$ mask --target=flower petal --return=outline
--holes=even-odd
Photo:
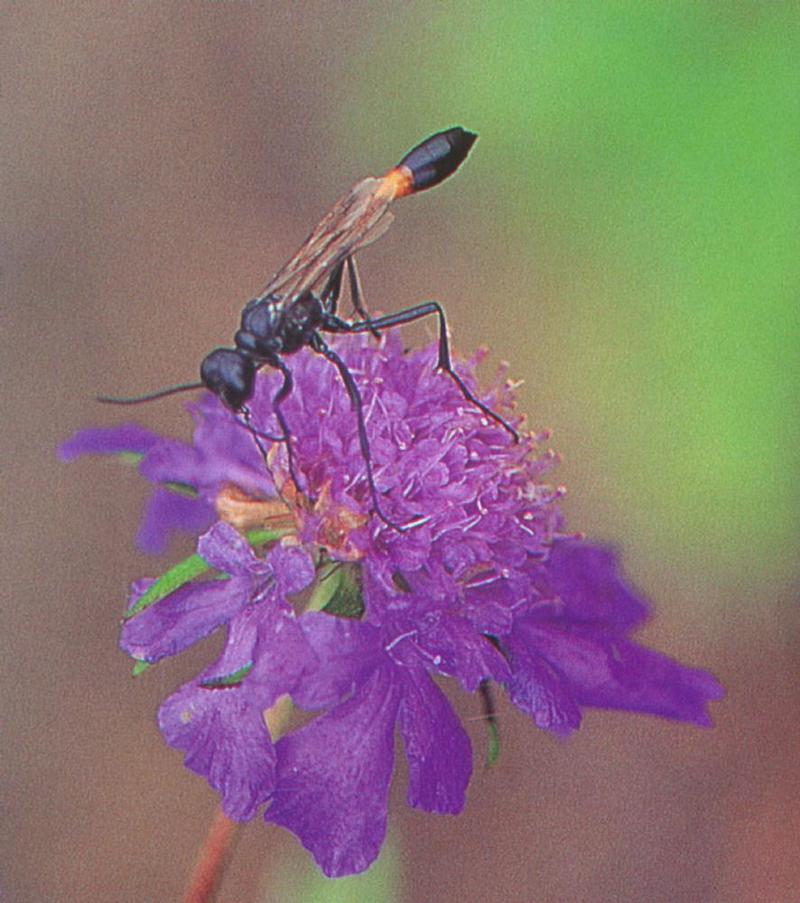
[[[534,645],[521,640],[517,633],[503,639],[503,644],[510,652],[512,676],[507,688],[511,701],[522,711],[531,716],[537,726],[560,735],[565,735],[578,728],[581,722],[580,711],[567,683],[559,671],[537,653]]]
[[[394,759],[394,727],[397,714],[398,694],[392,680],[391,666],[385,666],[376,670],[349,700],[298,731],[281,738],[276,747],[278,758],[278,780],[272,806],[265,814],[265,820],[281,825],[296,834],[327,876],[336,877],[364,871],[377,857],[386,833],[388,794]]]
[[[565,631],[554,627],[531,623],[520,628],[528,640],[563,677],[579,705],[636,711],[679,720],[702,726],[711,726],[711,721],[706,709],[709,701],[723,697],[723,690],[713,676],[704,671],[686,667],[670,658],[621,638],[612,638],[591,629]]]
[[[140,465],[140,473],[153,483],[174,482],[183,483],[197,487],[204,483],[201,467],[203,456],[198,449],[182,441],[164,437],[151,449]]]
[[[216,516],[213,507],[199,498],[189,498],[164,488],[155,488],[147,504],[137,537],[137,544],[142,551],[149,554],[161,554],[166,550],[170,533],[178,530],[183,532],[194,533],[205,531],[213,522]]]
[[[123,623],[120,645],[123,650],[134,658],[153,663],[167,656],[175,655],[209,634],[236,614],[250,598],[251,584],[247,578],[233,578],[229,580],[216,580],[187,584]],[[132,589],[131,606],[140,597],[146,588],[144,581],[138,581]]]
[[[231,575],[243,575],[254,573],[263,575],[271,572],[265,562],[257,557],[249,544],[234,527],[219,520],[198,541],[197,552],[211,567]]]
[[[237,821],[249,820],[273,792],[275,780],[275,751],[261,711],[247,703],[239,688],[205,689],[193,682],[187,684],[166,700],[159,710],[159,725],[165,738],[170,745],[185,752],[185,766],[208,780],[211,787],[221,794],[224,815]]]
[[[282,595],[292,595],[301,591],[310,585],[315,575],[314,565],[308,553],[302,547],[277,543],[271,549],[267,557],[267,561],[276,579],[279,590]]]
[[[116,455],[128,452],[136,454],[144,454],[163,439],[159,436],[135,424],[126,424],[117,427],[107,428],[92,428],[77,431],[72,437],[59,446],[58,453],[61,460],[70,461],[82,455]]]
[[[258,625],[257,643],[254,652],[254,666],[243,688],[265,709],[274,704],[281,695],[294,693],[300,679],[317,666],[317,658],[299,625],[296,617],[290,607],[277,606],[274,598],[265,600],[244,614],[257,619]]]
[[[466,790],[472,773],[471,743],[444,694],[423,670],[402,672],[403,693],[399,710],[399,724],[409,765],[408,804],[417,808],[441,814],[458,814],[464,807]]]
[[[486,637],[477,631],[469,621],[458,616],[439,613],[431,613],[419,622],[418,628],[417,645],[428,653],[439,673],[457,677],[468,692],[474,692],[483,680],[489,678],[501,682],[508,680],[510,671],[504,658]]]
[[[305,676],[302,685],[298,687],[293,696],[295,703],[304,709],[313,710],[334,704],[352,691],[356,684],[361,683],[383,657],[384,651],[380,633],[375,627],[359,621],[334,617],[320,612],[306,612],[298,621],[317,657],[318,663],[316,668]]]
[[[199,400],[187,406],[195,420],[196,426],[193,438],[193,445],[199,455],[197,476],[198,486],[219,487],[226,483],[236,485],[250,495],[267,497],[276,495],[269,471],[265,467],[258,448],[251,435],[219,401],[215,396],[205,393]]]
[[[641,624],[648,618],[649,605],[619,577],[619,562],[617,553],[608,548],[584,542],[567,541],[556,543],[546,567],[549,581],[563,603],[563,612],[565,619],[573,623],[601,623],[625,632]]]

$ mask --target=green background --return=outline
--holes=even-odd
[[[566,397],[577,397],[588,438],[625,484],[625,519],[633,532],[648,531],[656,520],[666,555],[692,558],[721,574],[773,575],[795,565],[786,552],[797,509],[797,480],[786,478],[798,465],[797,375],[800,196],[797,167],[800,156],[800,77],[797,9],[779,4],[569,3],[442,4],[423,18],[409,10],[369,48],[380,56],[393,86],[390,99],[370,90],[366,58],[341,74],[353,101],[343,104],[343,135],[366,141],[370,122],[383,119],[382,132],[402,143],[422,114],[428,121],[464,121],[481,134],[462,204],[473,203],[481,182],[485,215],[481,238],[506,256],[530,276],[529,291],[493,297],[484,303],[508,319],[509,335],[546,317],[547,333],[531,334],[530,356],[547,361]],[[554,378],[536,370],[536,381]]]

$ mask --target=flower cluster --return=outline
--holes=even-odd
[[[261,450],[243,425],[210,395],[191,407],[197,426],[192,445],[161,438],[134,426],[80,432],[61,448],[65,458],[88,453],[135,455],[142,473],[156,485],[139,538],[145,550],[160,550],[174,527],[202,534],[193,560],[180,573],[134,584],[120,643],[144,667],[179,652],[222,626],[228,635],[220,658],[166,700],[158,716],[163,736],[220,795],[227,816],[247,821],[265,806],[264,818],[294,832],[330,877],[362,871],[376,858],[385,835],[396,728],[400,731],[408,764],[408,804],[432,813],[460,813],[473,766],[470,740],[436,679],[453,678],[470,694],[493,680],[538,727],[563,736],[579,727],[582,707],[618,708],[708,726],[707,703],[722,696],[715,678],[638,645],[628,635],[648,618],[648,606],[620,577],[615,553],[564,533],[559,503],[563,491],[542,482],[557,457],[545,447],[548,435],[525,433],[519,443],[467,402],[448,376],[435,370],[436,348],[406,353],[394,335],[380,341],[350,336],[335,344],[360,387],[377,491],[387,518],[408,527],[399,531],[375,515],[353,409],[334,367],[307,349],[291,361],[296,388],[284,404],[299,489],[291,480],[286,444],[261,438]],[[279,384],[277,374],[263,373],[251,406],[251,421],[262,435],[278,433],[271,400]],[[274,740],[276,703],[285,698],[317,716]],[[499,379],[485,402],[512,417],[513,387]],[[463,378],[473,387],[476,359],[458,367]]]

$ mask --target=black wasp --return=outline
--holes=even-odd
[[[408,152],[397,165],[380,178],[366,177],[344,195],[314,229],[291,259],[276,273],[261,293],[245,306],[232,348],[217,348],[203,359],[200,372],[201,382],[174,386],[148,395],[131,398],[100,398],[105,403],[134,404],[205,386],[235,413],[240,414],[261,448],[260,434],[251,426],[248,403],[254,392],[256,371],[266,366],[280,371],[284,381],[273,397],[273,409],[287,449],[290,476],[299,489],[293,461],[290,430],[280,406],[293,389],[292,372],[282,358],[307,346],[326,358],[337,368],[355,411],[360,446],[375,513],[386,523],[401,530],[383,514],[375,485],[360,391],[346,364],[323,338],[323,333],[335,334],[371,332],[402,325],[435,313],[439,320],[439,346],[437,367],[452,378],[466,399],[519,440],[512,426],[475,396],[452,367],[445,314],[440,304],[431,300],[391,314],[370,319],[365,308],[353,254],[383,235],[394,219],[389,207],[394,200],[434,187],[458,170],[478,136],[458,126],[433,134]],[[351,322],[337,315],[337,306],[346,269],[353,306],[360,319]]]

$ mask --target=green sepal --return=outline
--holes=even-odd
[[[305,609],[307,611],[324,611],[333,596],[338,589],[342,577],[341,566],[338,562],[329,561],[318,568],[315,579],[314,586]]]
[[[130,465],[137,465],[145,458],[144,454],[131,451],[118,452],[116,456],[122,463]]]
[[[123,620],[128,620],[139,613],[211,569],[209,565],[199,554],[195,553],[177,564],[160,576],[142,595],[133,606],[124,613]]]
[[[128,620],[198,577],[213,569],[197,552],[177,564],[160,576],[143,594],[132,607],[124,613],[123,620]],[[247,541],[253,547],[275,541],[289,531],[283,530],[263,530],[252,530],[246,536]],[[229,575],[220,575],[223,580]]]
[[[135,661],[134,666],[132,670],[132,676],[137,677],[143,673],[151,667],[152,667],[152,663],[140,659]]]
[[[499,758],[501,746],[499,729],[496,721],[488,721],[487,724],[489,734],[486,761],[486,769],[494,767]]]
[[[180,496],[196,499],[199,495],[198,490],[189,484],[176,481],[168,481],[157,484],[162,488],[164,488]]]
[[[253,547],[275,542],[292,531],[287,528],[282,529],[266,529],[252,530],[244,535],[250,545]]]
[[[330,579],[338,574],[338,581],[334,586],[329,601],[320,609],[326,613],[339,617],[354,619],[360,619],[364,616],[365,607],[359,566],[349,563],[343,563],[337,568],[336,573]]]
[[[237,686],[243,681],[246,676],[253,668],[253,663],[249,662],[232,673],[218,677],[208,679],[200,682],[200,686],[207,689],[214,689]]]
[[[499,759],[500,749],[500,736],[499,727],[492,683],[488,679],[484,679],[478,687],[481,700],[484,718],[488,731],[488,743],[486,759],[486,768],[492,768]],[[491,637],[486,637],[491,640]]]

